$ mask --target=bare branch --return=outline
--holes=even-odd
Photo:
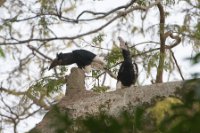
[[[0,7],[3,5],[6,0],[0,0]]]
[[[158,3],[157,6],[159,10],[160,16],[160,53],[159,62],[157,70],[156,81],[156,83],[162,83],[163,81],[163,71],[164,67],[165,53],[165,42],[166,40],[164,32],[165,34],[165,14],[164,9],[161,3]]]
[[[37,52],[38,54],[47,59],[51,61],[54,60],[52,59],[41,52],[36,48],[34,46],[28,45],[26,46],[33,51]]]
[[[169,37],[168,36],[173,39],[175,39],[175,42],[171,45],[166,45],[167,50],[168,49],[171,49],[175,47],[181,42],[181,37],[180,39],[179,35],[172,35],[174,34],[170,31],[169,31],[165,33],[165,38]]]
[[[5,93],[17,96],[24,95],[26,92],[15,91],[11,89],[3,88],[5,87],[0,87],[0,92],[5,92]]]
[[[17,118],[19,118],[18,114],[13,111],[12,107],[11,107],[5,102],[3,97],[1,95],[1,102],[6,106],[3,106],[7,108],[6,109],[4,108],[5,111],[11,114],[12,115],[7,116],[9,115],[5,115],[1,113],[0,112],[0,116],[5,117],[7,119],[11,120],[13,125],[13,129],[14,133],[17,133],[17,126],[19,123],[19,119]],[[9,110],[6,110],[7,109]]]
[[[116,12],[117,11],[122,9],[126,9],[132,5],[133,5],[133,3],[137,0],[131,0],[128,4],[121,6],[118,7],[111,10],[107,12],[99,12],[87,11],[87,10],[80,13],[76,19],[77,23],[79,21],[89,21],[96,20],[104,18],[109,15]],[[95,15],[101,15],[103,16],[95,17],[97,18],[87,19],[78,19],[84,14],[86,13],[89,13]]]
[[[117,76],[113,74],[110,70],[105,68],[105,70],[104,68],[105,72],[109,74],[112,78],[117,79]],[[103,73],[102,72],[102,74],[103,74]]]
[[[157,0],[156,2],[152,4],[147,7],[137,6],[131,8],[125,11],[122,11],[118,12],[118,14],[110,20],[104,24],[97,28],[93,30],[77,35],[69,37],[65,36],[66,37],[59,37],[45,38],[41,39],[41,38],[30,39],[24,40],[20,40],[13,42],[6,42],[0,43],[0,45],[13,45],[22,44],[30,42],[37,42],[35,41],[43,42],[47,42],[55,40],[71,40],[83,37],[83,36],[87,36],[88,35],[93,34],[103,29],[113,22],[119,18],[123,17],[132,12],[135,10],[141,10],[145,11],[149,9],[151,7],[157,4]]]
[[[46,103],[42,101],[41,98],[38,99],[28,92],[26,91],[22,92],[18,91],[20,92],[16,91],[13,90],[9,89],[8,89],[1,87],[0,86],[0,91],[4,92],[8,94],[15,95],[16,96],[25,95],[29,98],[37,105],[44,108],[45,110],[49,110],[50,107],[49,106],[45,104]]]
[[[183,76],[182,72],[176,59],[173,51],[170,49],[170,51],[172,55],[174,61],[178,69],[180,75],[183,81],[185,80]]]

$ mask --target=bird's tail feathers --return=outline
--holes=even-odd
[[[93,60],[91,64],[92,68],[97,69],[104,69],[106,65],[106,63],[102,57],[98,56],[96,56]]]

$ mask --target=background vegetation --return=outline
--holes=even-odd
[[[0,117],[0,122],[1,132],[5,132],[8,129],[13,132],[22,132],[20,127],[27,127],[27,121],[39,116],[49,110],[49,108],[63,96],[64,75],[69,72],[70,67],[59,67],[52,72],[47,70],[50,62],[55,56],[57,52],[67,52],[73,49],[81,48],[88,49],[103,56],[107,61],[107,71],[93,71],[92,76],[88,76],[89,85],[97,89],[102,88],[106,90],[110,85],[109,80],[115,78],[118,70],[121,59],[121,54],[119,50],[116,46],[118,45],[117,38],[120,35],[124,37],[128,43],[133,56],[133,60],[139,64],[141,75],[137,84],[142,85],[146,81],[153,83],[159,83],[166,82],[173,79],[174,75],[176,79],[185,80],[184,72],[182,72],[180,62],[176,57],[175,49],[182,47],[187,47],[189,52],[193,53],[189,59],[199,51],[200,41],[200,0],[159,0],[152,1],[142,0],[130,0],[118,2],[114,1],[109,1],[110,4],[106,4],[107,0],[81,0],[77,1],[73,0],[29,0],[25,1],[17,0],[0,0],[0,9],[2,13],[0,17],[0,89]],[[179,131],[186,127],[184,122],[194,121],[199,122],[198,118],[199,112],[195,103],[198,102],[198,91],[193,91],[187,94],[191,97],[185,96],[179,106],[173,108],[173,113],[164,120],[155,126],[151,131]],[[127,129],[132,124],[136,124],[134,131],[151,130],[140,126],[144,124],[137,125],[140,118],[135,118],[128,121],[123,120],[119,121],[105,114],[100,114],[100,116],[88,119],[92,121],[101,119],[101,117],[109,117],[114,124],[108,128],[118,127],[120,131]],[[193,125],[187,124],[186,129],[194,129],[195,133],[199,129]],[[171,122],[175,118],[177,119],[176,123],[177,127],[172,123],[169,129],[166,123]],[[83,120],[83,124],[88,126],[89,130],[93,130],[87,121]],[[192,61],[196,64],[199,60],[199,53]],[[136,109],[131,115],[135,113],[143,114],[142,111]],[[185,113],[193,111],[192,115]],[[189,106],[188,102],[191,102],[193,106]],[[124,113],[126,117],[130,113]],[[199,73],[194,75],[198,77]],[[183,111],[180,115],[179,111]]]

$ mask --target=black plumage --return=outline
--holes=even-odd
[[[81,50],[83,49],[79,50],[75,50],[71,52],[67,53],[61,53],[57,54],[57,55],[56,59],[53,60],[49,68],[49,70],[53,68],[58,65],[70,65],[76,63],[78,67],[82,69],[83,68],[84,68],[89,65],[91,65],[92,62],[100,63],[100,64],[104,65],[104,64],[103,60],[100,60],[97,55],[89,51],[85,50]]]
[[[118,74],[117,79],[119,83],[120,81],[122,85],[125,86],[129,87],[130,86],[136,82],[138,75],[138,67],[136,63],[132,63],[131,55],[127,45],[122,39],[122,38],[119,37],[120,43],[120,48],[122,49],[122,53],[124,60],[122,63],[118,72]]]
[[[96,54],[93,53],[89,51],[83,50],[76,50],[72,52],[73,56],[74,59],[76,64],[77,64],[79,68],[84,68],[86,66],[90,65],[95,57],[96,57]]]

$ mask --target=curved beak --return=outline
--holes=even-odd
[[[122,39],[123,38],[119,36],[118,39],[120,43],[120,48],[124,49],[125,50],[129,49],[127,47],[127,46],[126,42]]]
[[[51,64],[48,70],[49,70],[57,66],[58,64],[59,66],[59,60],[58,59],[54,59]]]

